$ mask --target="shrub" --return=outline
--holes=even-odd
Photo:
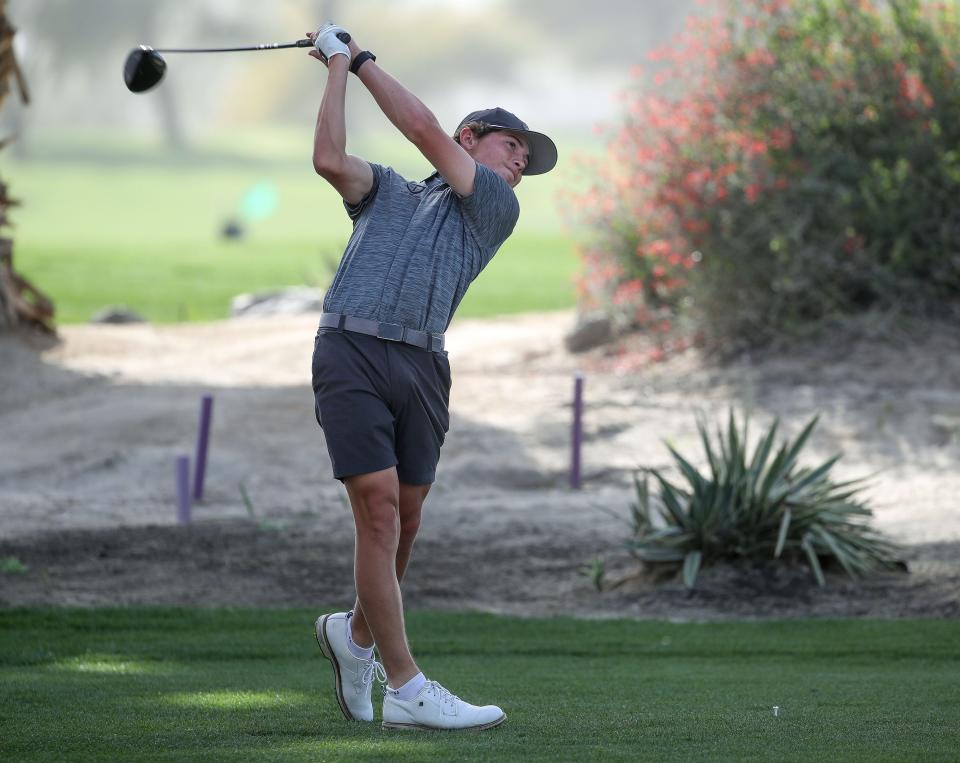
[[[626,545],[643,563],[682,565],[685,586],[693,588],[700,567],[721,560],[746,559],[805,559],[820,586],[825,584],[820,558],[834,558],[851,577],[898,565],[895,546],[869,527],[870,509],[857,498],[863,480],[833,482],[828,476],[839,455],[814,468],[798,467],[799,456],[818,420],[813,418],[793,442],[784,442],[775,452],[774,443],[778,427],[776,420],[760,439],[751,455],[747,455],[748,424],[745,418],[741,432],[731,411],[725,432],[718,427],[714,441],[703,418],[697,422],[708,468],[703,474],[673,448],[668,446],[684,482],[672,482],[660,470],[646,469],[636,480],[637,501],[631,508],[632,537]]]
[[[960,90],[956,86],[960,45],[957,3],[898,0],[712,0],[713,13],[692,17],[684,34],[652,55],[656,69],[651,79],[638,69],[638,83],[624,94],[625,118],[611,140],[608,159],[587,192],[575,200],[595,232],[583,253],[582,300],[606,305],[649,330],[686,315],[695,320],[699,333],[715,343],[755,343],[805,332],[823,320],[877,309],[944,318],[960,315],[960,220],[954,212],[960,193]]]

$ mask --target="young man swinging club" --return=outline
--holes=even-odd
[[[520,211],[513,189],[523,176],[545,173],[556,165],[557,148],[547,136],[531,131],[514,115],[500,108],[474,112],[464,119],[453,138],[446,134],[431,111],[378,65],[373,54],[338,38],[343,29],[328,23],[309,36],[316,47],[309,54],[327,64],[327,80],[316,125],[313,158],[315,170],[338,191],[355,227],[326,297],[313,357],[313,381],[317,418],[324,432],[334,474],[346,487],[355,520],[355,579],[357,600],[352,611],[321,616],[316,625],[318,643],[334,668],[337,700],[347,719],[373,721],[371,690],[375,677],[387,682],[383,705],[384,729],[484,729],[499,725],[507,717],[499,707],[470,705],[424,675],[413,659],[406,639],[400,583],[406,568],[449,422],[448,407],[450,372],[442,336],[468,287],[513,230]],[[390,169],[347,154],[344,109],[346,84],[351,73],[366,87],[387,117],[437,170],[423,182],[409,182]],[[373,658],[375,644],[383,664]]]

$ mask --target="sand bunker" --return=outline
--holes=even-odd
[[[920,343],[871,342],[717,366],[695,351],[623,374],[602,351],[576,357],[562,350],[562,337],[574,319],[569,312],[456,323],[448,335],[453,381],[451,429],[405,588],[410,606],[533,613],[700,617],[826,614],[956,615],[960,559],[960,337],[943,329]],[[313,417],[309,370],[316,316],[172,326],[70,326],[55,347],[38,347],[29,338],[0,336],[0,556],[18,556],[31,571],[0,576],[0,604],[348,604],[353,529],[342,486],[333,480],[320,431]],[[614,570],[626,571],[626,558],[615,551],[625,529],[608,511],[626,512],[635,467],[669,465],[664,439],[691,455],[699,452],[694,413],[722,416],[729,407],[750,412],[757,431],[779,416],[786,435],[794,435],[815,413],[822,415],[807,456],[813,461],[843,451],[837,477],[875,475],[868,492],[878,527],[906,545],[914,573],[856,585],[835,577],[825,592],[810,586],[808,578],[768,572],[760,589],[742,568],[719,568],[702,576],[702,591],[688,598],[677,583],[656,586],[641,579],[599,596],[577,570],[598,554],[607,555]],[[216,397],[205,497],[190,528],[176,527],[173,459],[193,451],[201,394]],[[567,487],[573,374],[586,373],[584,489]],[[242,483],[254,507],[253,519],[241,496]]]

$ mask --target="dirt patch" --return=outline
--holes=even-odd
[[[663,363],[638,366],[609,355],[570,356],[560,342],[573,317],[562,313],[481,322],[461,321],[449,333],[453,371],[452,424],[404,590],[409,607],[537,614],[565,613],[694,619],[815,616],[954,617],[960,613],[960,337],[947,330],[933,331],[921,342],[870,341],[716,365],[692,350]],[[0,557],[18,557],[29,571],[0,574],[0,605],[172,604],[242,606],[347,606],[351,598],[352,524],[342,488],[332,477],[321,434],[313,418],[308,376],[314,317],[233,321],[192,326],[68,326],[57,346],[32,346],[21,338],[0,337]],[[635,466],[668,466],[664,439],[686,452],[697,453],[696,411],[720,417],[730,407],[751,413],[755,432],[779,416],[785,435],[793,435],[817,412],[822,420],[811,443],[810,460],[844,452],[838,477],[874,475],[868,492],[879,528],[904,545],[911,570],[853,583],[836,574],[820,590],[805,570],[729,565],[702,571],[698,591],[689,596],[679,582],[637,578],[599,595],[580,569],[598,555],[607,556],[613,580],[628,571],[618,548],[624,525],[607,512],[627,512]],[[192,450],[201,394],[216,396],[206,494],[190,527],[176,527],[172,462]],[[567,488],[572,381],[574,372],[587,374],[583,491]],[[240,495],[241,483],[253,503],[253,518]]]
[[[960,617],[960,543],[924,544],[909,548],[911,574],[888,573],[857,583],[834,573],[825,588],[818,588],[805,568],[780,565],[721,565],[704,570],[692,595],[678,581],[636,577],[600,594],[577,570],[599,545],[587,537],[547,538],[530,527],[511,527],[511,542],[483,535],[454,543],[427,530],[417,544],[416,559],[403,585],[408,607],[435,610],[473,610],[525,615],[575,614],[598,617],[621,616],[700,620],[811,617]],[[347,527],[328,528],[304,521],[264,526],[255,522],[230,520],[183,527],[157,526],[55,532],[0,542],[0,556],[15,556],[28,566],[28,573],[4,576],[0,604],[6,606],[90,606],[157,605],[281,607],[285,606],[326,607],[347,604],[353,595],[349,572],[352,561],[351,534]]]

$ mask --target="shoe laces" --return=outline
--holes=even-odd
[[[448,690],[436,681],[427,681],[427,686],[441,701],[450,703],[455,705],[457,701],[461,701],[459,697]]]
[[[366,664],[360,676],[361,686],[372,685],[375,678],[380,684],[386,684],[387,680],[385,669],[381,663],[372,657]]]

